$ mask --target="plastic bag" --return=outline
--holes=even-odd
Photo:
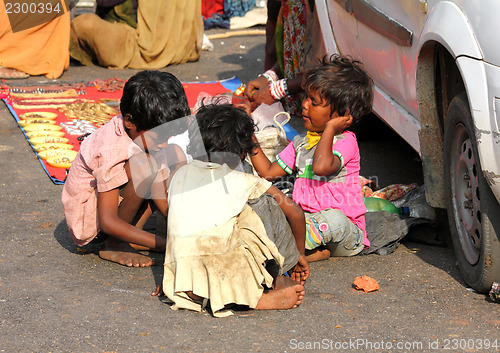
[[[271,162],[276,161],[276,155],[282,151],[289,143],[286,136],[286,133],[282,127],[290,120],[290,116],[287,112],[281,111],[273,116],[273,124],[267,124],[263,129],[259,129],[255,134],[262,150]],[[248,155],[246,158],[247,162],[252,163]],[[280,117],[285,117],[280,123]],[[254,171],[256,175],[258,174]]]
[[[408,207],[410,217],[418,218],[422,218],[433,222],[437,222],[437,216],[434,208],[429,205],[426,201],[425,194],[425,187],[422,185],[405,194],[405,195],[393,201],[393,204],[399,207]]]
[[[268,105],[264,103],[259,105],[252,113],[251,116],[254,121],[257,125],[259,131],[264,129],[269,126],[285,125],[288,121],[290,119],[288,114],[285,114],[289,117],[285,121],[278,124],[275,119],[277,115],[279,115],[284,112],[283,106],[280,102],[276,102],[271,105]]]

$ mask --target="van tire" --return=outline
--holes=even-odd
[[[459,267],[464,279],[470,287],[479,292],[487,292],[495,281],[500,282],[500,244],[498,236],[500,232],[500,207],[483,174],[479,159],[474,126],[466,94],[462,93],[453,98],[449,106],[445,120],[444,149],[445,183],[447,196],[448,216],[452,240]]]

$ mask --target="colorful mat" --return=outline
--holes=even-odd
[[[55,184],[64,184],[69,167],[64,162],[60,157],[54,156],[54,149],[59,148],[77,151],[85,135],[95,130],[107,122],[113,116],[119,113],[119,102],[125,81],[118,79],[109,79],[75,84],[54,85],[39,87],[0,87],[0,98],[3,99],[29,143],[47,174]],[[212,96],[233,92],[241,85],[241,81],[236,77],[230,79],[213,82],[187,82],[183,84],[190,108],[194,107],[201,92]],[[288,123],[284,128],[290,140],[297,133]],[[45,123],[27,125],[31,118]]]

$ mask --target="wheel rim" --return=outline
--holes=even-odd
[[[457,226],[458,236],[464,254],[468,262],[472,265],[478,264],[480,255],[482,230],[478,178],[478,173],[479,167],[476,163],[474,155],[472,142],[465,127],[461,124],[456,127],[455,142],[456,150],[452,152],[453,168],[452,170],[453,188],[453,203],[455,222]]]

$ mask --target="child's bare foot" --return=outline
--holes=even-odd
[[[283,276],[277,277],[275,288],[263,293],[255,309],[258,310],[279,310],[295,308],[300,305],[305,293],[302,285],[298,284],[290,278]]]
[[[325,247],[319,247],[312,250],[306,250],[306,258],[309,263],[312,262],[324,260],[329,258],[330,256],[330,251]]]
[[[274,289],[281,289],[292,286],[292,287],[296,285],[298,283],[289,277],[287,276],[278,276],[275,282]],[[303,289],[303,284],[302,286],[302,290],[299,292],[297,292],[298,296],[297,306],[300,305],[304,297],[305,293]]]
[[[139,253],[129,244],[115,239],[110,236],[103,245],[99,252],[99,256],[103,259],[121,264],[122,265],[130,267],[145,267],[152,266],[156,264],[152,259]]]

